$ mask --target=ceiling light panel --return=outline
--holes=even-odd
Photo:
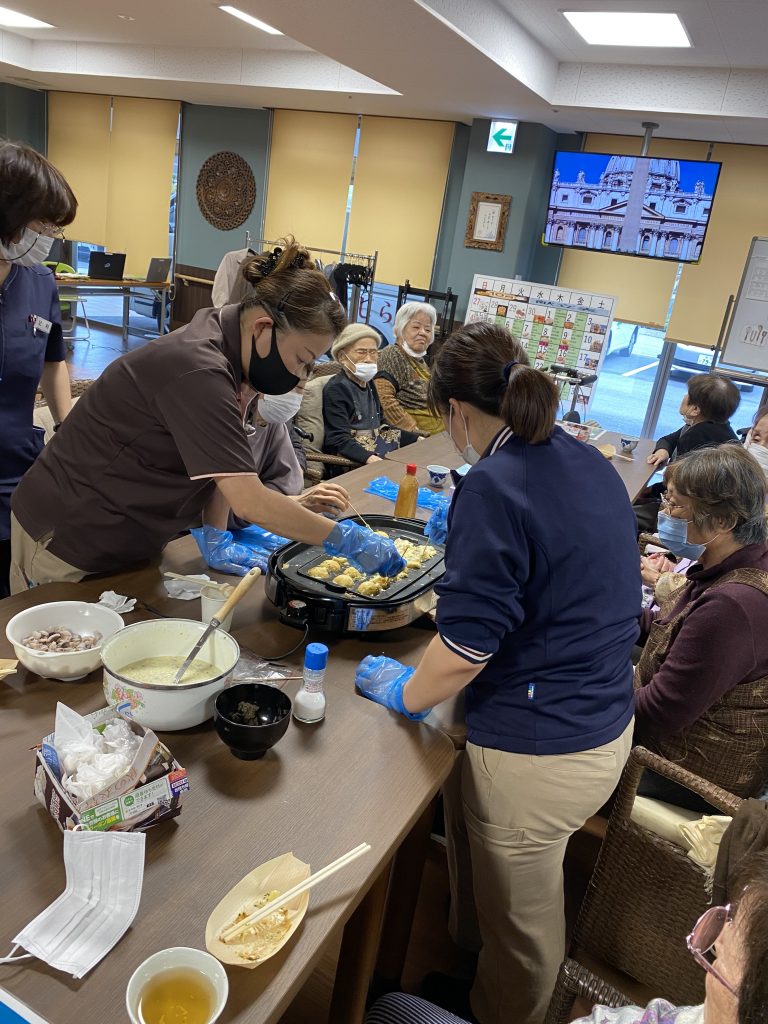
[[[604,11],[562,11],[564,17],[589,45],[644,47],[690,48],[692,44],[677,13],[608,12]]]
[[[0,7],[0,27],[15,28],[53,28],[54,26],[38,19],[4,7]]]
[[[255,28],[270,34],[280,36],[284,34],[275,28],[249,14],[229,5],[219,5],[219,9],[228,14],[239,19]]]

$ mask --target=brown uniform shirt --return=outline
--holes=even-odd
[[[25,531],[37,540],[53,535],[48,550],[86,573],[113,571],[156,555],[169,540],[198,521],[213,492],[215,476],[255,474],[254,460],[245,431],[239,398],[242,375],[238,306],[200,310],[189,324],[114,361],[83,395],[15,491],[11,508]]]

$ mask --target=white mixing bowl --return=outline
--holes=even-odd
[[[240,654],[238,643],[229,634],[219,629],[212,634],[198,655],[199,659],[213,664],[218,671],[214,678],[201,682],[176,685],[143,685],[123,675],[122,670],[133,663],[147,658],[167,656],[186,656],[207,627],[206,623],[184,619],[155,619],[134,624],[123,629],[102,647],[101,656],[104,667],[103,689],[108,703],[116,706],[120,714],[156,731],[169,731],[187,729],[213,718],[215,698],[229,683]]]
[[[11,618],[6,627],[6,637],[13,646],[16,658],[30,671],[42,677],[65,681],[80,680],[97,669],[101,662],[101,648],[111,636],[124,627],[123,619],[114,611],[102,605],[80,601],[47,602],[19,612]],[[39,652],[23,645],[22,639],[37,630],[49,630],[56,627],[63,627],[80,634],[101,633],[101,640],[95,647],[85,651],[63,652]]]

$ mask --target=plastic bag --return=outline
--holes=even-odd
[[[365,491],[393,502],[397,499],[399,485],[386,476],[381,476],[373,479],[365,489]],[[445,495],[436,493],[428,487],[420,487],[418,491],[417,506],[424,509],[433,510],[439,507],[441,503],[451,500]]]
[[[62,769],[62,786],[78,801],[89,799],[115,782],[127,772],[141,743],[141,738],[133,732],[127,722],[121,719],[116,719],[108,723],[102,731],[96,730],[84,718],[63,704],[58,703],[56,712],[54,744]]]

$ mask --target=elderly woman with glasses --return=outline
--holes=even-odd
[[[48,256],[55,237],[74,219],[78,201],[61,173],[40,154],[26,146],[0,141],[0,302],[2,306],[2,329],[0,333],[0,598],[8,596],[11,553],[10,528],[10,497],[18,482],[42,450],[44,431],[33,424],[34,401],[40,385],[57,426],[71,409],[70,381],[66,365],[57,288],[52,272],[41,264]]]
[[[717,448],[701,449],[672,464],[665,472],[666,495],[659,514],[659,540],[675,555],[695,560],[686,573],[686,583],[656,610],[644,609],[640,621],[643,652],[635,673],[636,740],[675,763],[737,795],[747,797],[759,794],[768,782],[768,605],[768,553],[765,508],[766,479],[758,463],[744,447],[728,444]],[[683,804],[687,790],[679,789],[675,796],[644,787],[645,793]]]
[[[706,973],[704,1003],[697,1006],[676,1006],[661,998],[653,999],[645,1008],[634,1005],[615,1008],[597,1005],[589,1017],[577,1019],[573,1024],[766,1024],[768,1018],[768,853],[751,856],[740,871],[739,899],[729,906],[709,908],[698,920],[687,940],[688,949]],[[378,1000],[366,1016],[365,1024],[463,1024],[462,1019],[422,999],[401,993],[392,993]]]
[[[437,434],[443,431],[442,420],[429,409],[427,399],[430,372],[426,359],[427,352],[433,341],[437,315],[435,308],[428,303],[414,301],[403,304],[396,314],[394,324],[395,343],[385,348],[380,354],[375,385],[385,418],[390,425],[407,431]]]
[[[379,338],[376,332],[366,324],[349,324],[334,341],[331,353],[342,369],[327,383],[323,392],[323,417],[325,429],[323,450],[328,454],[341,456],[359,464],[370,464],[381,460],[388,452],[412,443],[421,437],[417,432],[396,427],[387,420],[373,382],[379,366]]]

